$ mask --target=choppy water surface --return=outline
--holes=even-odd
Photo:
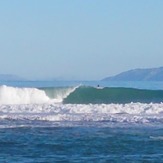
[[[3,162],[123,162],[163,162],[163,130],[159,128],[143,127],[96,127],[92,124],[88,124],[93,126],[63,127],[33,127],[12,128],[4,129],[0,129],[0,161]]]

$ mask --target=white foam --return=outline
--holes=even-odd
[[[56,97],[55,97],[52,99],[47,96],[44,90],[42,90],[35,88],[22,88],[12,87],[4,85],[2,86],[0,86],[0,105],[17,104],[34,104],[51,103],[61,103],[63,100],[65,98],[77,88],[79,87],[69,88],[68,88],[63,91],[58,91]]]
[[[87,105],[71,104],[56,104],[52,103],[54,104],[41,104],[19,105],[1,105],[0,108],[0,120],[6,119],[23,120],[35,120],[58,121],[62,121],[60,122],[67,121],[104,121],[120,123],[141,123],[145,124],[150,123],[162,123],[163,121],[163,103],[157,104],[150,104],[132,103],[123,105],[117,104],[107,104],[95,105],[91,104]]]
[[[19,88],[11,87],[3,85],[4,86],[0,86],[0,104],[28,104],[41,103],[45,103],[49,101],[50,100],[48,96],[46,95],[44,91],[34,88]]]
[[[163,142],[163,136],[150,136],[150,139],[156,140],[160,141],[161,139]]]

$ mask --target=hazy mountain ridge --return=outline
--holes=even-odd
[[[156,68],[140,69],[135,69],[123,72],[114,76],[109,77],[102,79],[105,81],[163,81],[163,67],[159,67],[161,68]]]
[[[0,81],[24,81],[25,79],[16,75],[8,74],[0,74]]]

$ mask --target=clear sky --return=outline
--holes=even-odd
[[[96,80],[131,69],[138,68],[147,68],[163,66],[163,0],[0,0],[0,74],[15,74],[29,79],[48,78],[55,78],[87,80]]]

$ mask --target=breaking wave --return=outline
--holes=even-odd
[[[4,86],[0,86],[0,105],[11,104],[31,104],[52,103],[74,104],[112,104],[110,103],[118,104],[135,103],[139,102],[140,103],[158,103],[163,102],[163,90],[147,90],[131,88],[124,88],[118,87],[120,88],[108,87],[103,88],[89,87],[84,86],[70,87],[66,87],[44,88],[23,88],[11,87],[3,85]]]
[[[4,85],[2,86],[0,86],[0,105],[11,104],[35,104],[48,103],[52,102],[57,103],[62,102],[64,98],[68,96],[70,93],[76,89],[76,87],[72,88],[44,88],[40,89],[34,88],[25,88],[11,87]]]

